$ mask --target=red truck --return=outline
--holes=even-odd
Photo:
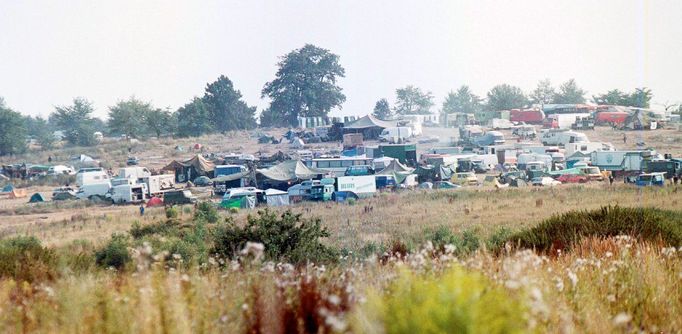
[[[543,120],[545,116],[542,110],[534,109],[527,109],[523,110],[519,109],[512,109],[510,112],[510,121],[515,122],[523,122],[529,124],[542,124]]]

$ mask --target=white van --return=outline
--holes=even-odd
[[[79,186],[78,190],[76,193],[76,197],[79,199],[90,199],[96,196],[104,198],[110,190],[112,188],[111,184],[108,180],[107,182],[94,183],[90,183]]]
[[[573,131],[557,130],[551,130],[543,130],[541,134],[540,139],[543,145],[557,145],[564,146],[571,143],[585,143],[589,142],[588,137],[583,133]]]
[[[47,175],[72,175],[76,174],[76,173],[73,167],[62,165],[55,165],[48,168]]]
[[[146,199],[147,187],[145,183],[131,185],[129,184],[125,184],[112,187],[106,195],[106,197],[111,199],[113,203],[117,204],[138,203],[142,202]]]
[[[389,127],[391,128],[386,128],[380,133],[379,137],[381,141],[386,141],[390,143],[394,143],[403,142],[407,140],[413,136],[412,129],[409,127]]]
[[[102,168],[81,168],[76,174],[76,183],[79,187],[84,185],[91,184],[108,183],[110,178],[107,172]]]

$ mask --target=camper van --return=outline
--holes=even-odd
[[[154,175],[142,178],[142,183],[146,184],[148,193],[150,195],[160,194],[168,190],[174,189],[175,185],[175,175],[171,174],[162,174],[160,175]]]
[[[579,152],[583,154],[589,154],[596,151],[613,151],[615,150],[614,146],[610,143],[598,142],[581,142],[577,143],[569,143],[564,145],[565,149],[565,156],[571,156],[576,153]]]
[[[108,182],[110,178],[106,171],[102,168],[81,168],[76,174],[76,183],[79,187],[84,185],[91,184],[95,184],[99,183]]]
[[[107,180],[106,182],[94,183],[89,183],[79,186],[78,190],[76,193],[76,197],[79,199],[90,199],[94,197],[99,197],[104,198],[111,188],[112,187],[111,183]]]
[[[411,127],[390,127],[384,129],[379,136],[380,141],[385,141],[391,143],[398,143],[407,141],[413,134]]]
[[[76,173],[73,168],[73,167],[62,165],[55,165],[48,168],[47,175],[73,175]]]
[[[360,198],[369,197],[373,196],[376,192],[376,184],[374,175],[370,175],[366,176],[350,176],[338,177],[336,181],[336,187],[337,191],[342,192],[352,192]]]
[[[589,142],[588,137],[583,133],[573,131],[559,130],[550,129],[548,130],[543,130],[540,137],[542,144],[547,146],[556,145],[564,146],[571,143],[585,143]]]
[[[112,187],[106,195],[114,204],[121,204],[138,203],[142,202],[147,198],[146,194],[148,193],[146,184],[145,183],[131,185],[129,184],[125,184]]]

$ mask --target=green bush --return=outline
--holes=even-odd
[[[173,207],[169,207],[165,209],[165,212],[166,218],[170,219],[174,219],[178,217],[179,213],[177,208]]]
[[[36,282],[55,279],[58,273],[57,268],[58,261],[54,250],[42,246],[39,240],[34,237],[26,237],[22,236],[3,240],[0,240],[0,278],[11,278],[18,281]]]
[[[126,269],[132,262],[131,256],[128,250],[128,240],[125,235],[117,234],[113,234],[110,241],[101,249],[95,253],[95,257],[97,265],[106,268],[112,267],[121,270]]]
[[[459,267],[454,267],[440,277],[418,276],[408,271],[403,271],[395,282],[391,284],[384,294],[370,293],[367,303],[361,305],[353,317],[353,332],[368,333],[376,332],[393,333],[522,333],[528,330],[524,316],[526,309],[521,302],[501,287],[495,285],[480,274],[470,273]]]
[[[275,261],[282,260],[297,264],[305,263],[306,261],[319,262],[327,262],[334,261],[338,255],[337,251],[323,244],[319,239],[330,236],[328,231],[322,227],[320,219],[302,220],[300,214],[294,214],[289,210],[279,216],[268,209],[258,212],[258,216],[249,216],[245,227],[239,227],[231,220],[218,227],[214,234],[214,247],[211,253],[228,258],[232,258],[244,247],[247,242],[259,242],[265,246],[264,254],[266,258]]]
[[[671,211],[652,208],[627,208],[617,206],[613,207],[610,206],[591,211],[572,211],[551,217],[535,227],[516,233],[507,240],[523,248],[532,248],[542,251],[548,251],[552,249],[568,249],[584,237],[611,237],[619,235],[628,235],[642,240],[653,241],[662,240],[665,244],[677,247],[682,245],[682,213],[678,211]]]
[[[212,224],[216,223],[220,220],[220,216],[214,204],[210,202],[202,202],[197,205],[194,216],[194,220],[201,220]]]
[[[134,222],[129,233],[133,238],[138,239],[148,235],[158,234],[163,235],[177,235],[179,227],[179,223],[177,220],[169,219],[170,220],[150,224],[142,226],[138,221]]]
[[[497,250],[501,249],[513,233],[509,228],[502,227],[494,231],[493,235],[490,235],[486,242],[487,249],[492,250]]]
[[[423,234],[424,238],[424,241],[431,241],[436,249],[443,251],[445,246],[449,244],[455,246],[455,254],[461,255],[465,255],[475,251],[479,248],[480,244],[479,238],[474,230],[469,229],[464,231],[461,236],[454,233],[446,226],[439,226],[434,229],[426,229]]]

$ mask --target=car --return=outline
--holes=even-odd
[[[588,182],[588,177],[583,175],[564,174],[564,175],[559,176],[556,181],[560,181],[562,183],[584,183]]]
[[[211,186],[213,183],[213,181],[209,178],[206,176],[198,176],[193,182],[195,186]]]
[[[641,187],[646,186],[665,186],[665,172],[655,172],[653,173],[645,173],[638,175],[635,181],[636,185]]]
[[[436,181],[435,183],[434,181],[433,188],[436,189],[456,189],[461,188],[461,185],[453,184],[452,182],[448,181]]]
[[[129,166],[138,165],[139,163],[139,159],[136,157],[132,156],[127,158],[126,164]]]
[[[344,173],[344,176],[359,176],[370,175],[374,174],[374,170],[371,166],[367,165],[357,165],[353,166],[348,166]]]
[[[450,181],[455,184],[462,185],[478,185],[479,181],[474,172],[461,172],[453,174]]]
[[[553,178],[544,176],[546,177],[536,177],[531,180],[531,184],[534,186],[551,186],[560,185],[561,183],[562,182],[553,179]]]

